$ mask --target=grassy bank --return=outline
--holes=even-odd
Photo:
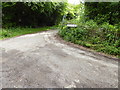
[[[97,52],[101,52],[112,55],[119,57],[120,57],[120,29],[119,25],[114,26],[112,25],[107,24],[109,23],[105,23],[101,25],[97,25],[96,23],[92,21],[87,21],[89,22],[82,23],[78,23],[77,22],[78,26],[77,28],[72,28],[68,29],[68,28],[64,26],[63,28],[59,33],[59,34],[64,40],[69,41],[76,44],[82,45],[82,46],[96,50]]]
[[[52,26],[54,27],[48,27],[34,28],[24,28],[16,27],[18,28],[13,28],[3,29],[5,28],[1,29],[0,30],[0,40],[13,37],[27,34],[36,33],[42,31],[46,31],[52,29],[56,29],[56,26]]]

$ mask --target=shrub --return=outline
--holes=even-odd
[[[112,55],[119,56],[120,54],[120,47],[119,49],[120,43],[119,35],[119,30],[117,25],[115,26],[114,24],[114,26],[107,23],[103,23],[102,25],[97,25],[93,20],[89,20],[91,21],[88,21],[82,24],[83,23],[78,23],[78,27],[76,28],[71,28],[69,29],[65,26],[61,31],[60,29],[59,35],[64,39],[73,43],[74,43],[85,46],[86,47],[94,49],[97,51],[107,53]]]

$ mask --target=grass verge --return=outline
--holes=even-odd
[[[50,27],[46,26],[47,27],[33,28],[20,28],[22,27],[13,28],[3,29],[5,28],[1,29],[0,30],[0,40],[1,40],[13,37],[27,34],[36,33],[42,31],[46,31],[52,29],[57,29],[57,27],[55,26]]]

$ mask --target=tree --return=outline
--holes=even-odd
[[[88,19],[92,19],[98,23],[98,24],[102,24],[103,22],[107,22],[111,24],[118,24],[120,20],[120,2],[86,2],[85,5],[85,14],[87,18]]]
[[[2,9],[3,13],[3,27],[20,26],[30,26],[35,27],[47,25],[54,25],[60,22],[64,12],[67,4],[66,3],[58,2],[3,2],[2,5],[3,5]]]

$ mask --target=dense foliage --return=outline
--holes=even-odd
[[[98,26],[95,22],[91,21],[89,21],[83,24],[82,23],[80,24],[79,22],[79,26],[76,28],[70,28],[64,27],[59,33],[61,37],[66,40],[77,44],[82,45],[86,47],[94,49],[98,51],[103,51],[101,52],[107,53],[113,55],[120,56],[120,29],[117,28],[117,26],[115,26],[107,24],[107,23],[100,26]]]
[[[50,2],[4,2],[2,3],[3,19],[3,24],[2,22],[3,27],[7,27],[24,26],[29,26],[33,27],[46,26],[46,25],[49,26],[54,25],[60,22],[64,13],[64,12],[66,8],[66,3],[58,2],[60,3]]]
[[[71,20],[67,20],[65,23],[65,24],[70,23],[76,24],[79,26],[76,28],[69,28],[66,26],[64,26],[62,30],[59,33],[60,36],[65,40],[81,45],[86,47],[91,48],[97,51],[102,52],[113,55],[120,57],[120,26],[118,20],[119,20],[119,16],[118,16],[120,13],[118,7],[116,11],[108,9],[111,8],[109,5],[115,5],[114,7],[120,3],[99,3],[100,6],[94,7],[95,3],[94,2],[92,3],[87,3],[87,6],[89,6],[89,10],[88,8],[83,9],[82,11],[86,10],[85,11],[85,13],[81,12],[80,13],[80,17],[78,17],[78,19],[75,18]],[[96,5],[98,5],[97,2]],[[104,4],[105,6],[102,5]],[[104,10],[105,7],[105,12]],[[115,17],[116,15],[116,19]],[[95,8],[92,8],[93,7]],[[115,14],[116,13],[118,14]],[[111,16],[112,15],[114,16]]]
[[[86,47],[91,48],[97,51],[102,52],[120,57],[120,9],[120,2],[91,2],[87,2],[84,4],[80,4],[75,6],[68,4],[64,3],[46,2],[36,2],[38,3],[32,2],[21,2],[23,3],[17,2],[6,2],[2,3],[3,7],[2,6],[3,16],[3,24],[2,22],[3,27],[12,27],[21,26],[34,27],[45,26],[49,26],[57,24],[61,21],[62,21],[61,26],[62,27],[59,33],[59,35],[64,38],[63,39],[77,44],[82,45]],[[29,28],[23,29],[19,28],[13,29],[14,28],[10,29],[3,29],[3,33],[2,31],[1,34],[3,38],[7,37],[11,37],[28,33],[38,32],[39,30],[40,29],[35,29]],[[79,25],[78,26],[77,28],[70,28],[66,27],[66,23],[71,23]]]
[[[86,2],[85,5],[85,13],[87,20],[91,19],[98,23],[98,24],[102,24],[104,22],[108,22],[110,24],[115,25],[113,24],[118,24],[120,21],[120,2]]]

